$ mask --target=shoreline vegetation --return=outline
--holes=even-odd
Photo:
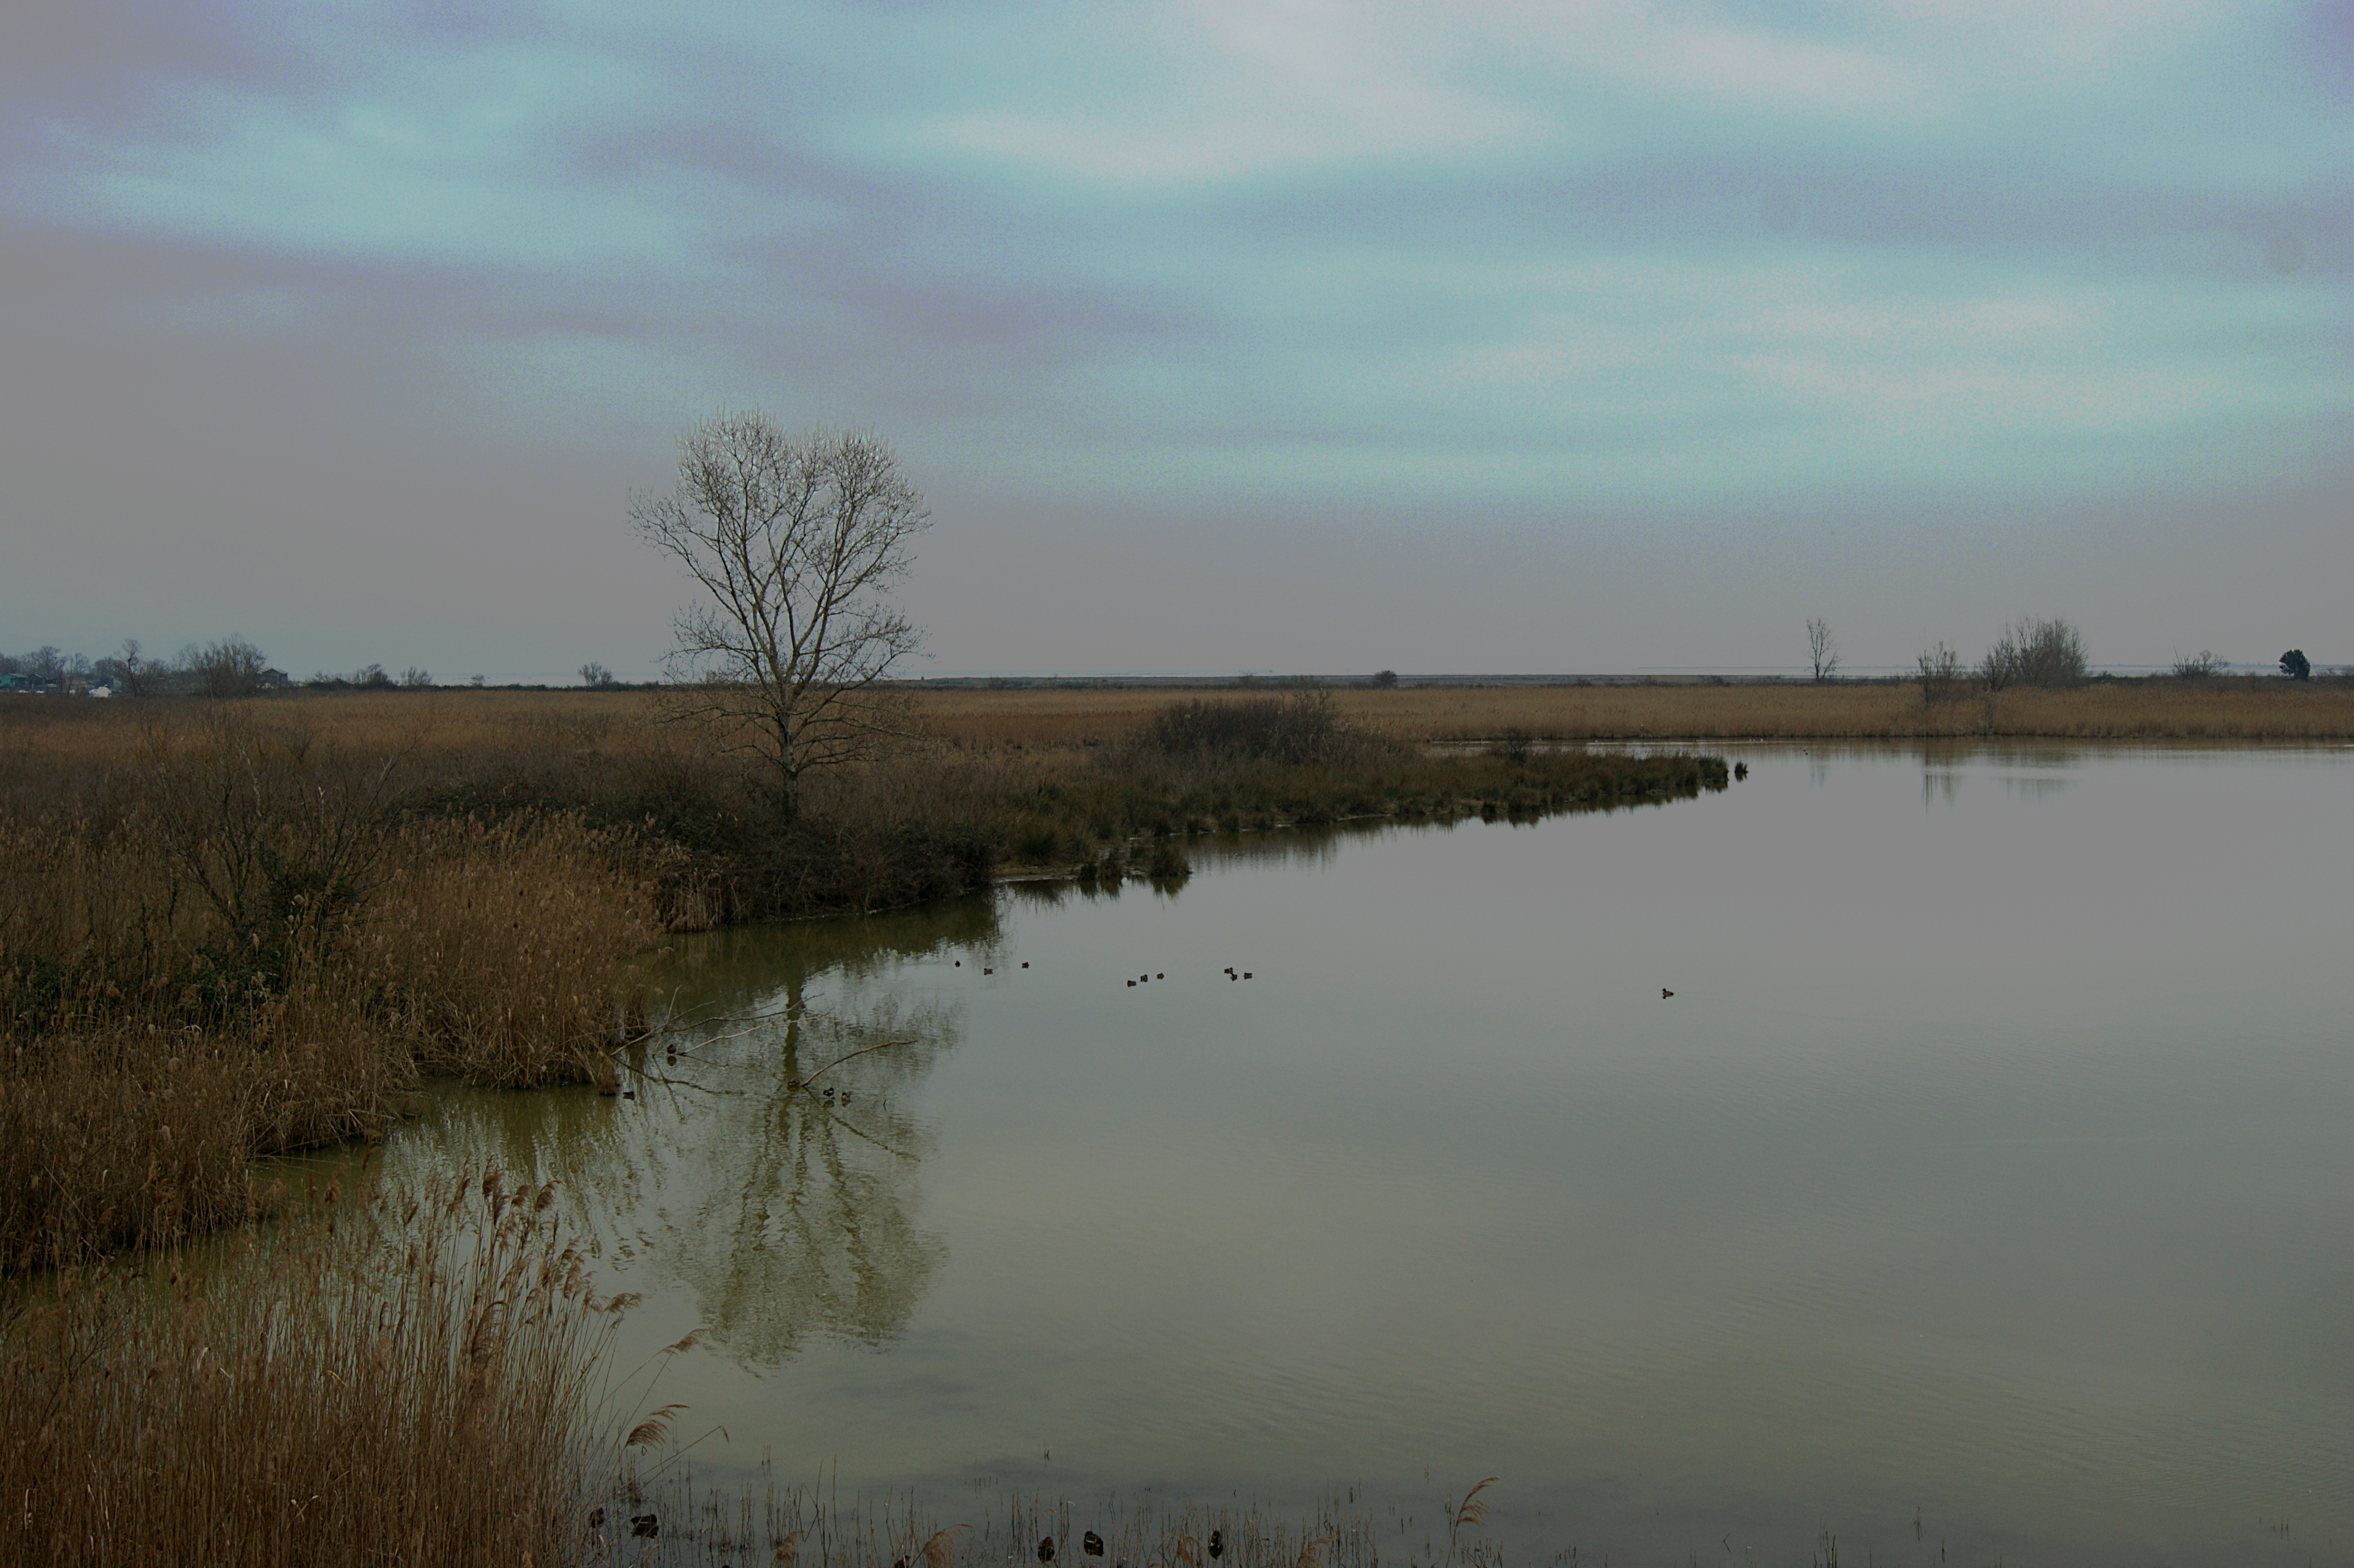
[[[589,1297],[580,1257],[553,1233],[548,1191],[484,1174],[453,1195],[280,1194],[256,1179],[258,1157],[381,1133],[429,1076],[514,1086],[577,1082],[616,1092],[615,1046],[652,1029],[638,966],[668,931],[950,897],[1011,875],[1177,882],[1204,837],[1348,820],[1453,821],[1659,804],[1728,786],[1725,760],[1671,743],[1676,729],[1886,738],[1907,688],[1443,688],[1172,692],[1166,689],[910,693],[904,742],[879,759],[811,776],[794,820],[779,821],[754,768],[640,692],[292,694],[227,701],[15,702],[0,709],[0,1420],[24,1499],[23,1561],[592,1562],[634,1547],[617,1495],[595,1531],[563,1499],[594,1497],[672,1446],[665,1410],[624,1412],[590,1388],[615,1303]],[[2300,690],[1997,693],[1988,712],[2135,738],[2324,739],[2354,733],[2354,697],[2315,682]],[[930,1535],[891,1544],[939,1568],[967,1554]],[[1649,743],[1589,752],[1585,738]]]
[[[376,1135],[428,1076],[508,1087],[585,1081],[615,1091],[613,1048],[648,1029],[638,961],[668,933],[816,914],[868,912],[978,891],[1002,876],[1175,880],[1190,874],[1186,844],[1210,835],[1369,818],[1443,821],[1659,803],[1727,784],[1723,761],[1680,751],[1641,756],[1543,749],[1522,737],[1443,755],[1350,722],[1326,693],[1166,701],[1141,722],[1073,744],[920,734],[884,758],[810,776],[800,811],[781,819],[757,767],[645,702],[604,698],[417,704],[397,697],[101,705],[38,703],[0,712],[0,1274],[49,1268],[234,1224],[261,1210],[251,1158]]]

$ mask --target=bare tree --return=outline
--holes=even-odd
[[[677,486],[666,494],[633,494],[630,514],[641,540],[678,560],[709,597],[676,613],[669,673],[689,690],[688,710],[717,722],[773,769],[779,815],[789,822],[798,817],[803,772],[862,757],[885,726],[875,685],[896,661],[919,648],[924,633],[891,606],[889,592],[908,568],[910,542],[930,524],[922,497],[887,445],[871,434],[815,429],[796,438],[754,409],[714,415],[681,437]]]
[[[585,685],[594,688],[599,688],[615,684],[615,679],[608,667],[596,661],[590,661],[580,666],[578,672]]]
[[[1919,675],[1924,701],[1931,705],[1954,700],[1964,673],[1959,654],[1941,640],[1933,650],[1925,650],[1918,657]]]
[[[1807,628],[1812,662],[1813,677],[1817,683],[1827,683],[1834,676],[1841,662],[1841,656],[1828,622],[1824,618],[1817,616],[1808,619]]]
[[[184,662],[196,674],[200,688],[207,697],[222,698],[249,695],[258,690],[268,662],[262,652],[242,637],[233,636],[204,647]]]
[[[119,656],[109,662],[109,673],[123,695],[136,697],[149,695],[154,689],[159,673],[156,662],[143,659],[140,641],[135,639],[125,639]]]

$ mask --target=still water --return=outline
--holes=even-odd
[[[1264,1499],[1280,1511],[1340,1486],[1427,1524],[1471,1480],[1496,1474],[1491,1534],[1522,1559],[1806,1563],[1828,1527],[1849,1562],[2354,1563],[2354,752],[1730,747],[1752,775],[1718,796],[1606,815],[1250,840],[1195,852],[1197,874],[1175,892],[1025,888],[900,916],[679,938],[659,981],[687,1031],[676,1066],[654,1050],[630,1101],[587,1092],[451,1096],[392,1141],[395,1172],[481,1157],[558,1177],[599,1251],[604,1287],[643,1291],[625,1361],[701,1324],[714,1332],[652,1395],[680,1402],[704,1478],[751,1472],[906,1492],[960,1519],[1005,1491]],[[835,1106],[788,1082],[858,1050],[822,1080],[851,1094]]]

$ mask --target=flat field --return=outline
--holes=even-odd
[[[2226,677],[2201,681],[2103,680],[2063,690],[1964,691],[1949,702],[1925,703],[1915,683],[1462,684],[1327,688],[1346,721],[1406,741],[1494,740],[1515,729],[1543,739],[1905,738],[1995,736],[2249,741],[2354,739],[2354,681]],[[292,693],[256,704],[350,745],[398,747],[419,763],[479,767],[489,758],[560,755],[616,760],[667,749],[658,695],[643,690],[441,690],[421,693]],[[909,685],[918,727],[969,747],[1084,745],[1120,739],[1174,702],[1270,695],[1291,688],[1275,685],[929,686]],[[62,699],[0,698],[0,749],[65,770],[132,762],[145,727],[135,706]]]
[[[1545,739],[1896,738],[1996,736],[2238,741],[2354,739],[2354,683],[2222,677],[2200,681],[2116,680],[2057,690],[1966,691],[1950,701],[1930,704],[1912,683],[1416,685],[1392,689],[1331,687],[1341,715],[1355,723],[1406,740],[1444,741],[1495,740],[1514,728]],[[1181,697],[1247,694],[1234,686],[1190,690],[1156,686],[918,688],[918,711],[933,727],[965,743],[1053,744],[1112,738]]]

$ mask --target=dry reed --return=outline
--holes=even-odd
[[[588,827],[573,815],[517,814],[494,826],[467,820],[401,818],[395,797],[399,752],[361,748],[247,707],[119,724],[111,753],[86,747],[72,768],[46,768],[20,734],[0,775],[0,1269],[61,1264],[122,1245],[153,1245],[249,1212],[243,1164],[250,1155],[372,1133],[426,1071],[507,1085],[588,1078],[612,1033],[621,967],[657,936],[649,855],[627,829]]]
[[[251,1233],[210,1256],[159,1255],[150,1274],[111,1266],[59,1276],[39,1296],[16,1286],[0,1334],[0,1465],[7,1476],[9,1561],[27,1564],[400,1564],[567,1563],[587,1558],[587,1498],[612,1473],[612,1441],[595,1430],[597,1366],[610,1341],[612,1304],[593,1298],[580,1251],[558,1233],[547,1186],[508,1186],[494,1171],[445,1191],[337,1205],[334,1195],[272,1234]]]

